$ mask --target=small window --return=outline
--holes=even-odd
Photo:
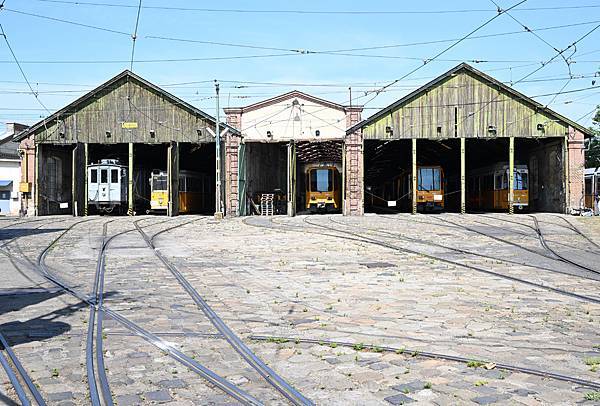
[[[90,172],[90,183],[97,183],[97,169],[92,169]]]
[[[119,183],[118,172],[118,170],[116,169],[112,169],[111,172],[111,183]]]
[[[495,190],[499,190],[502,189],[502,174],[500,174],[496,173],[495,176],[494,188]]]
[[[107,169],[103,169],[99,172],[101,172],[101,178],[100,183],[107,183],[108,181],[108,171]]]

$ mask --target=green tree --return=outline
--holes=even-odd
[[[586,168],[592,168],[600,167],[600,104],[597,108],[594,118],[592,120],[593,124],[590,128],[594,135],[590,141],[589,150],[585,154],[585,162]]]

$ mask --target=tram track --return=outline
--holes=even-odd
[[[556,249],[550,247],[541,230],[540,223],[547,223],[551,225],[560,227],[571,231],[585,239],[590,243],[600,248],[597,244],[579,230],[564,217],[554,216],[566,222],[567,226],[539,220],[534,214],[527,216],[533,220],[533,226],[506,219],[486,216],[485,217],[501,221],[517,224],[521,226],[526,227],[534,231],[535,237],[539,242],[542,248],[547,252],[554,257],[553,259],[570,265],[582,270],[595,274],[600,275],[600,271],[567,258],[563,255],[559,254]],[[591,251],[584,248],[578,247],[561,242],[552,242],[556,245],[561,246],[594,255],[598,255],[595,251]],[[490,238],[495,237],[478,230],[473,230],[469,229],[469,231],[477,232]],[[477,221],[475,222],[500,229],[499,226]],[[522,249],[528,249],[521,245],[517,244]],[[508,242],[503,240],[503,242]]]
[[[600,389],[600,382],[591,381],[563,374],[504,363],[495,363],[492,359],[491,362],[499,369],[527,374],[555,380],[563,381],[595,389]],[[412,350],[404,347],[400,348],[386,346],[368,345],[360,343],[358,346],[365,349],[380,350],[398,353],[400,352],[416,356],[465,363],[473,362],[477,357],[468,357],[418,350]],[[269,223],[277,225],[277,227],[271,227],[266,225],[253,223],[249,218],[241,221],[248,226],[276,230],[283,229],[289,231],[301,233],[312,233],[357,242],[378,244],[371,240],[373,239],[361,237],[357,238],[334,234],[318,232],[313,230],[308,230],[304,227],[298,227],[276,222],[273,218],[269,218]],[[346,342],[322,339],[314,339],[297,337],[281,336],[269,336],[251,335],[249,339],[266,342],[287,343],[285,342],[298,343],[309,343],[322,345],[343,346],[352,348],[356,348],[357,343]],[[310,222],[305,217],[303,221],[308,224],[314,227],[321,227]],[[343,231],[344,233],[356,236],[358,234],[352,232]],[[391,248],[390,244],[382,243],[384,247]],[[456,262],[456,265],[463,266],[470,267]],[[332,229],[324,225],[323,228]],[[401,250],[400,248],[394,247],[393,249]],[[571,292],[565,292],[570,296]],[[600,301],[595,301],[595,303],[600,303]]]
[[[343,239],[350,241],[361,242],[379,246],[396,251],[409,253],[422,256],[445,263],[465,268],[481,273],[518,283],[526,285],[539,289],[549,291],[585,302],[600,304],[600,299],[568,291],[558,288],[541,284],[516,277],[471,265],[465,264],[435,255],[407,248],[399,247],[395,245],[380,241],[351,231],[335,229],[335,228],[319,224],[311,223],[304,217],[304,222],[312,226],[330,231],[330,233],[319,232],[314,230],[308,231],[303,227],[286,226],[288,229],[299,232],[307,232]],[[276,229],[278,227],[271,227],[263,225],[255,225],[244,222],[246,224],[257,227]],[[331,232],[340,234],[332,234]]]
[[[88,384],[90,391],[90,399],[93,406],[101,406],[100,395],[97,388],[96,377],[99,381],[104,404],[110,406],[114,405],[104,364],[102,335],[103,315],[104,314],[102,308],[103,300],[105,261],[105,251],[110,241],[118,235],[113,235],[110,240],[107,240],[107,225],[114,220],[109,220],[103,224],[102,240],[101,247],[99,251],[92,294],[93,299],[93,303],[90,307],[86,345],[86,367]],[[94,327],[96,327],[96,333],[94,337]],[[94,338],[96,351],[94,354]],[[93,369],[96,365],[96,371]]]
[[[155,234],[151,237],[146,234],[142,229],[137,222],[133,222],[136,228],[148,246],[156,256],[171,273],[213,325],[236,352],[274,388],[294,405],[313,405],[314,403],[303,395],[262,361],[229,327],[218,315],[191,284],[181,273],[174,264],[167,259],[154,244],[154,239],[164,231]],[[178,227],[171,227],[170,230]]]
[[[100,308],[93,298],[73,288],[52,273],[46,263],[46,257],[53,248],[59,245],[62,238],[77,225],[92,220],[88,219],[72,224],[67,228],[40,252],[33,270],[53,284],[90,307],[95,306],[114,320],[132,333],[141,338],[162,351],[203,378],[212,385],[243,404],[248,405],[261,405],[262,403],[232,383],[228,381],[177,349],[173,345],[114,311],[104,305]],[[25,262],[4,250],[0,250],[6,255],[11,256],[18,262]],[[119,235],[136,230],[134,228],[118,233]],[[105,255],[106,248],[102,254]]]
[[[445,218],[443,220],[434,216],[435,224],[451,224],[464,230],[484,236],[488,238],[504,244],[509,245],[514,247],[551,260],[557,260],[557,258],[550,253],[549,255],[534,249],[527,247],[522,244],[516,243],[507,239],[503,238],[497,236],[466,225],[455,222]],[[428,224],[434,224],[433,222]]]
[[[106,223],[104,224],[102,246],[99,252],[94,288],[96,296],[95,305],[91,308],[98,308],[98,314],[96,356],[98,363],[98,370],[103,372],[98,376],[104,392],[109,392],[103,396],[106,404],[113,404],[104,370],[102,347],[102,317],[105,312],[131,332],[143,338],[170,354],[173,358],[197,373],[235,399],[245,404],[254,405],[260,404],[259,401],[200,364],[180,351],[174,351],[170,348],[164,348],[164,341],[155,334],[150,333],[119,314],[103,306],[103,293],[105,266],[106,252],[113,239],[141,228],[139,222],[147,219],[143,219],[134,222],[135,228],[131,228],[112,235],[107,239]],[[163,233],[199,220],[194,219],[162,230],[158,233]],[[165,222],[161,221],[148,226],[155,226]],[[110,403],[105,401],[110,398]]]
[[[514,247],[527,251],[545,258],[567,264],[581,270],[594,274],[600,275],[600,271],[568,259],[558,253],[548,245],[539,227],[539,223],[536,217],[532,215],[529,216],[534,219],[534,226],[533,228],[542,247],[549,255],[544,254],[518,243],[490,234],[469,226],[457,223],[447,219],[442,220],[438,218],[434,219],[441,224],[448,223],[466,230]]]
[[[399,239],[423,245],[438,247],[462,254],[474,256],[495,261],[500,261],[507,264],[518,265],[540,270],[561,274],[569,276],[574,276],[583,279],[600,282],[600,278],[596,278],[580,275],[575,275],[571,273],[551,268],[544,267],[537,265],[532,265],[528,263],[516,261],[499,257],[484,254],[467,250],[446,245],[431,241],[413,237],[409,237],[384,230],[372,228],[366,228],[364,229],[386,235],[387,235],[391,238]],[[348,227],[350,225],[328,218],[333,223]]]
[[[26,387],[36,404],[40,406],[45,406],[46,404],[38,389],[29,376],[21,363],[4,336],[0,332],[0,363],[5,371],[20,401],[22,406],[30,406],[31,402],[27,394]],[[24,388],[22,382],[26,383]]]
[[[600,249],[600,244],[599,244],[593,240],[586,234],[581,231],[581,230],[565,217],[557,216],[557,217],[561,219],[568,224],[568,228],[572,230],[577,234],[583,238],[598,249]]]
[[[549,246],[548,242],[545,238],[543,233],[539,225],[539,220],[533,215],[529,217],[533,217],[535,230],[542,245],[546,250],[550,252],[558,258],[563,262],[571,265],[586,271],[600,275],[600,271],[574,261],[557,252],[556,250]]]
[[[539,237],[536,230],[534,224],[533,226],[528,224],[520,223],[516,221],[498,217],[483,215],[479,215],[478,217],[488,218],[489,219],[517,225],[523,227],[524,227],[533,232],[533,235],[523,232],[514,230],[510,230],[517,234],[525,237],[534,239],[539,242],[542,248],[544,247],[539,240]],[[584,248],[578,247],[573,247],[573,246],[563,242],[555,242],[555,244],[560,246],[567,247],[581,251],[586,253],[590,253],[594,254],[595,252]],[[478,220],[470,220],[474,222],[485,226],[492,227],[504,230],[504,228],[498,225],[485,222]],[[572,231],[569,227],[561,226],[566,229],[570,229]]]
[[[584,295],[558,288],[534,282],[476,266],[466,264],[428,253],[398,246],[365,236],[355,232],[344,230],[337,230],[333,227],[312,223],[305,218],[304,221],[308,224],[316,227],[320,227],[331,231],[347,233],[353,236],[364,239],[368,242],[397,251],[410,253],[424,256],[431,259],[450,264],[504,279],[514,282],[531,286],[540,289],[551,291],[558,294],[575,298],[582,301],[600,304],[600,299],[593,297]]]
[[[434,352],[425,351],[403,347],[380,346],[371,344],[356,343],[333,340],[307,338],[284,336],[275,336],[253,335],[248,339],[265,342],[288,343],[302,343],[324,345],[335,347],[360,348],[366,350],[371,350],[379,352],[389,352],[406,354],[412,357],[420,357],[450,361],[466,364],[475,361],[483,363],[494,363],[494,368],[513,372],[517,372],[570,383],[594,389],[600,389],[600,382],[596,382],[552,372],[490,361],[481,361],[471,358]]]

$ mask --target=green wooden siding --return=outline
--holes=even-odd
[[[71,144],[78,142],[110,144],[131,142],[138,143],[164,143],[172,141],[197,143],[214,142],[213,137],[206,131],[206,127],[214,128],[214,124],[176,103],[159,93],[130,78],[124,78],[111,86],[101,90],[87,101],[77,106],[76,110],[67,112],[59,117],[59,120],[37,130],[35,134],[36,143]],[[124,122],[137,124],[138,128],[130,129],[122,128]],[[151,130],[156,134],[151,137]],[[199,135],[197,129],[202,130]],[[106,136],[109,131],[110,137]]]
[[[514,96],[470,72],[460,72],[412,98],[385,116],[363,128],[364,139],[397,139],[420,138],[439,139],[459,137],[476,138],[505,137],[564,137],[568,131],[568,125],[558,121],[548,114],[536,111],[531,104]],[[495,135],[488,131],[488,126],[495,126],[497,130]],[[538,124],[544,124],[544,132],[537,129]],[[392,127],[392,133],[386,132],[386,127]]]

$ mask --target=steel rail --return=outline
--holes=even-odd
[[[34,219],[36,220],[31,220],[15,222],[7,225],[1,226],[0,229],[3,229],[11,227],[18,225],[26,224],[31,223],[43,221],[45,219]]]
[[[561,219],[568,224],[569,228],[582,237],[597,248],[600,249],[600,244],[597,243],[584,233],[576,226],[570,221],[567,218],[559,216],[555,216]]]
[[[88,323],[86,346],[86,368],[87,378],[90,395],[90,399],[92,406],[100,406],[100,400],[95,377],[93,354],[93,340],[95,321],[95,307],[93,303],[90,303],[90,311]]]
[[[247,405],[262,405],[262,403],[236,386],[193,359],[189,357],[154,334],[144,329],[122,316],[118,313],[105,307],[104,309],[105,313],[136,335],[170,355],[171,357],[206,379],[208,381],[235,399]]]
[[[90,306],[90,313],[88,323],[86,346],[86,368],[88,384],[90,391],[90,400],[93,406],[100,406],[101,401],[96,380],[96,372],[94,367],[96,364],[98,374],[97,375],[100,385],[104,402],[108,405],[114,405],[105,371],[103,359],[102,346],[102,337],[101,302],[102,294],[99,287],[103,278],[104,264],[104,251],[106,246],[107,224],[116,220],[109,220],[103,224],[102,241],[98,256],[93,288],[92,293],[93,301]],[[96,351],[94,354],[94,338],[96,339]],[[97,327],[95,338],[94,336],[94,327]]]
[[[467,363],[478,360],[475,358],[470,358],[433,352],[429,352],[401,347],[381,346],[332,340],[314,339],[295,337],[273,336],[259,336],[251,336],[248,338],[257,341],[278,342],[285,342],[304,343],[324,345],[334,345],[344,347],[356,348],[358,345],[365,349],[398,353],[408,354],[412,356],[419,356],[434,359],[441,359],[463,363]],[[494,363],[497,369],[504,370],[538,376],[571,383],[595,389],[600,389],[600,382],[595,382],[561,374],[524,367],[490,361]]]
[[[8,360],[4,355],[2,351],[0,351],[0,363],[4,369],[20,401],[23,406],[30,406],[31,404],[27,396],[23,387],[19,381],[15,373],[12,369]]]
[[[487,218],[492,220],[496,220],[517,225],[528,228],[534,232],[533,236],[529,234],[520,231],[510,230],[515,233],[526,237],[536,239],[539,243],[539,239],[535,230],[535,227],[533,226],[515,221],[497,217],[480,214],[479,217]],[[583,248],[569,246],[569,244],[560,242],[556,242],[557,245],[565,246],[576,249],[584,252],[593,253],[593,251]],[[470,219],[479,224],[504,230],[500,225],[492,224],[486,222]],[[565,226],[563,227],[572,231],[572,229]]]
[[[114,404],[110,387],[106,374],[106,370],[104,362],[103,343],[102,333],[104,312],[103,308],[105,261],[105,251],[112,239],[122,234],[116,234],[105,241],[106,235],[106,227],[107,223],[104,223],[103,242],[100,255],[102,256],[101,263],[100,273],[98,277],[99,281],[96,293],[96,306],[98,310],[96,326],[96,362],[103,399],[106,405],[113,406]]]
[[[518,234],[534,238],[539,242],[539,238],[536,231],[535,232],[535,227],[528,224],[519,223],[519,222],[498,217],[482,215],[481,213],[479,216],[493,220],[504,221],[504,222],[514,224],[531,229],[535,234],[533,237],[528,234],[520,232],[514,231]],[[577,247],[570,246],[569,244],[555,241],[555,244],[576,249],[576,250],[591,253],[595,253],[595,251],[590,251],[589,249]],[[568,230],[578,232],[571,227],[561,225],[553,223],[549,223]],[[477,223],[486,225],[497,228],[502,228],[494,224],[485,223],[481,221],[473,220]],[[547,223],[549,222],[543,221],[539,221],[542,223]],[[585,235],[584,238],[588,238]],[[562,219],[566,221],[568,220]]]
[[[24,381],[34,399],[39,406],[43,406],[47,405],[38,389],[33,382],[15,354],[5,337],[0,332],[0,344],[4,349],[10,360],[15,367],[22,380]],[[27,397],[20,382],[16,376],[4,354],[0,350],[0,362],[5,370],[19,398],[23,405],[30,405],[30,402]]]
[[[600,304],[600,299],[571,292],[562,289],[533,282],[519,278],[486,269],[471,265],[465,264],[444,258],[439,256],[421,252],[407,248],[398,247],[357,233],[341,230],[337,230],[334,228],[312,223],[305,218],[305,223],[318,227],[327,229],[334,231],[347,233],[363,239],[367,242],[394,250],[406,252],[419,255],[442,262],[462,267],[490,275],[542,289],[550,291],[563,295],[575,298],[579,300]]]
[[[528,263],[511,260],[462,249],[418,238],[405,236],[384,230],[372,228],[364,228],[367,230],[376,232],[382,234],[386,234],[394,238],[399,238],[411,242],[415,242],[424,245],[435,246],[463,254],[470,255],[516,265],[526,266],[527,267],[565,275],[593,281],[600,282],[600,279],[579,275],[551,268],[534,265]],[[328,219],[333,223],[344,226],[351,227],[351,225],[336,221],[330,218]]]
[[[39,406],[45,406],[46,404],[43,398],[38,389],[29,376],[27,372],[10,346],[8,342],[0,332],[0,342],[3,347],[11,360],[17,371],[26,385],[34,399]]]
[[[299,392],[269,367],[258,357],[254,353],[227,325],[218,315],[174,265],[156,248],[152,240],[155,236],[151,238],[141,229],[137,223],[134,223],[138,231],[148,246],[154,253],[157,257],[173,275],[194,301],[213,325],[223,336],[236,352],[266,380],[271,385],[291,402],[296,405],[313,405],[314,403]]]
[[[527,247],[517,243],[489,234],[471,227],[461,224],[445,219],[434,218],[437,222],[442,224],[447,223],[452,224],[463,229],[486,237],[515,247],[549,259],[554,260],[559,260],[557,258]]]
[[[550,247],[545,239],[543,234],[539,226],[538,220],[535,216],[531,215],[534,220],[535,228],[540,242],[545,249],[552,253],[562,261],[589,272],[595,273],[600,275],[600,271],[594,269],[571,260],[563,256]]]
[[[584,380],[578,378],[545,371],[511,365],[507,364],[497,363],[496,366],[500,369],[504,369],[559,380],[565,381],[593,388],[600,389],[600,383]],[[355,346],[355,343],[346,343],[338,341],[331,341],[284,337],[250,336],[251,339],[266,341],[281,340],[306,342],[318,344],[321,343],[328,343],[351,347]],[[473,361],[473,358],[469,358],[457,356],[436,353],[419,351],[403,349],[404,351],[430,358],[437,358],[460,362],[466,362]],[[330,234],[319,233],[312,231],[308,232],[319,234],[355,241],[366,242],[370,241]],[[383,346],[363,345],[364,348],[378,348],[384,350],[395,352],[402,349]],[[274,227],[252,224],[246,218],[242,223],[255,227],[269,228],[274,229]],[[295,232],[306,232],[297,229],[299,227],[287,226],[288,229]],[[284,225],[280,223],[277,223],[270,219],[273,224]],[[306,224],[316,225],[305,220]],[[383,245],[389,248],[388,244]],[[332,229],[325,226],[324,228]]]
[[[186,366],[213,385],[240,402],[247,405],[261,405],[262,403],[224,378],[218,375],[175,348],[172,345],[127,319],[118,313],[104,306],[102,310],[112,318],[129,330],[133,332],[154,346],[164,351],[177,361]],[[45,248],[39,254],[34,270],[43,277],[68,293],[90,306],[94,304],[92,300],[87,296],[80,293],[51,273],[45,262],[46,257],[50,251],[67,232],[77,225],[92,220],[88,219],[73,224],[66,229]],[[24,262],[17,258],[12,254],[1,249],[0,251],[20,262]],[[127,232],[134,231],[134,229],[125,231]]]
[[[462,267],[493,276],[534,287],[539,289],[551,291],[558,294],[574,298],[578,300],[600,304],[600,300],[593,297],[586,296],[545,285],[540,284],[497,272],[474,266],[465,264],[422,252],[406,248],[403,248],[374,239],[355,233],[343,230],[337,230],[332,227],[311,223],[305,217],[304,221],[308,224],[317,227],[340,233],[344,233],[344,235],[335,234],[304,230],[300,227],[289,226],[288,229],[292,231],[304,233],[308,232],[352,241],[368,243],[397,251],[406,252],[422,256],[442,262]],[[276,228],[263,225],[250,224],[247,220],[243,220],[244,223],[251,226],[272,229]],[[347,234],[355,236],[351,237]]]

